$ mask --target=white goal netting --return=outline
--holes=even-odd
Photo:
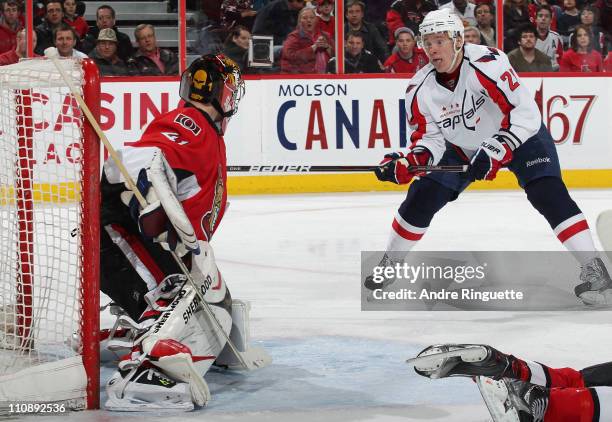
[[[83,191],[89,188],[84,182],[83,137],[84,122],[81,110],[52,62],[41,58],[0,67],[0,402],[19,390],[19,400],[63,400],[86,396],[86,379],[81,358],[82,352],[83,302],[98,292],[84,292],[84,248],[91,247],[83,243]],[[60,60],[77,87],[84,85],[83,72],[79,61]],[[74,367],[70,376],[56,371],[58,367]],[[28,385],[34,374],[43,372],[42,378],[33,385]],[[83,378],[74,382],[66,382],[66,377]]]

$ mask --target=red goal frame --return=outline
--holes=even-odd
[[[80,194],[81,224],[79,229],[80,237],[80,263],[81,267],[80,294],[81,309],[80,322],[81,354],[87,377],[87,395],[86,404],[88,409],[99,409],[99,302],[99,238],[100,190],[99,186],[100,174],[100,142],[94,129],[82,112],[81,143],[81,157],[82,161]],[[16,95],[18,142],[16,201],[19,231],[17,264],[19,268],[17,283],[16,314],[18,330],[16,334],[21,341],[21,347],[29,348],[28,341],[33,320],[33,305],[34,275],[35,267],[33,250],[34,234],[34,200],[32,191],[34,175],[33,140],[34,128],[31,90],[22,90],[20,95]],[[81,63],[83,71],[83,98],[97,121],[100,114],[100,80],[99,71],[94,61],[90,59],[84,59]]]

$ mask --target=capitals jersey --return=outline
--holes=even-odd
[[[412,146],[418,145],[426,148],[432,153],[434,164],[439,161],[446,148],[446,141],[459,147],[469,156],[473,155],[484,139],[498,134],[513,151],[538,132],[541,124],[541,115],[533,97],[512,68],[506,55],[497,49],[480,45],[466,44],[458,78],[453,91],[438,82],[435,68],[430,64],[418,71],[410,81],[406,91],[406,106],[408,120],[412,130],[411,138]]]
[[[559,70],[559,61],[564,53],[563,46],[563,42],[561,36],[557,33],[549,30],[545,38],[541,38],[540,35],[537,35],[536,40],[536,48],[545,54],[551,59],[553,70]]]
[[[126,148],[119,151],[122,161],[135,181],[141,168],[147,168],[151,156],[149,147],[156,147],[163,151],[165,158],[177,177],[177,196],[194,228],[197,238],[201,240],[210,241],[222,218],[225,210],[227,197],[226,184],[226,152],[223,138],[210,118],[194,107],[181,107],[159,116],[150,123],[138,141],[126,143]],[[117,200],[113,201],[113,197],[124,191],[123,178],[110,158],[105,164],[102,189],[103,195],[103,218],[106,224],[122,222],[112,220],[121,216],[124,210],[109,210],[112,214],[104,213],[104,207],[108,207],[108,202],[117,204]]]

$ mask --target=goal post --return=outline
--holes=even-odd
[[[97,137],[52,61],[38,58],[0,67],[0,405],[12,401],[63,401],[73,408],[99,408],[99,204],[100,148]],[[80,91],[92,113],[98,118],[100,109],[100,86],[97,66],[90,60],[61,59],[61,64]]]

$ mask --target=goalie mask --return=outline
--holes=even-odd
[[[180,96],[184,101],[211,104],[221,116],[221,121],[219,125],[222,134],[224,133],[230,118],[237,112],[239,103],[244,93],[244,83],[241,78],[240,68],[234,61],[220,54],[203,56],[195,60],[181,75]]]

